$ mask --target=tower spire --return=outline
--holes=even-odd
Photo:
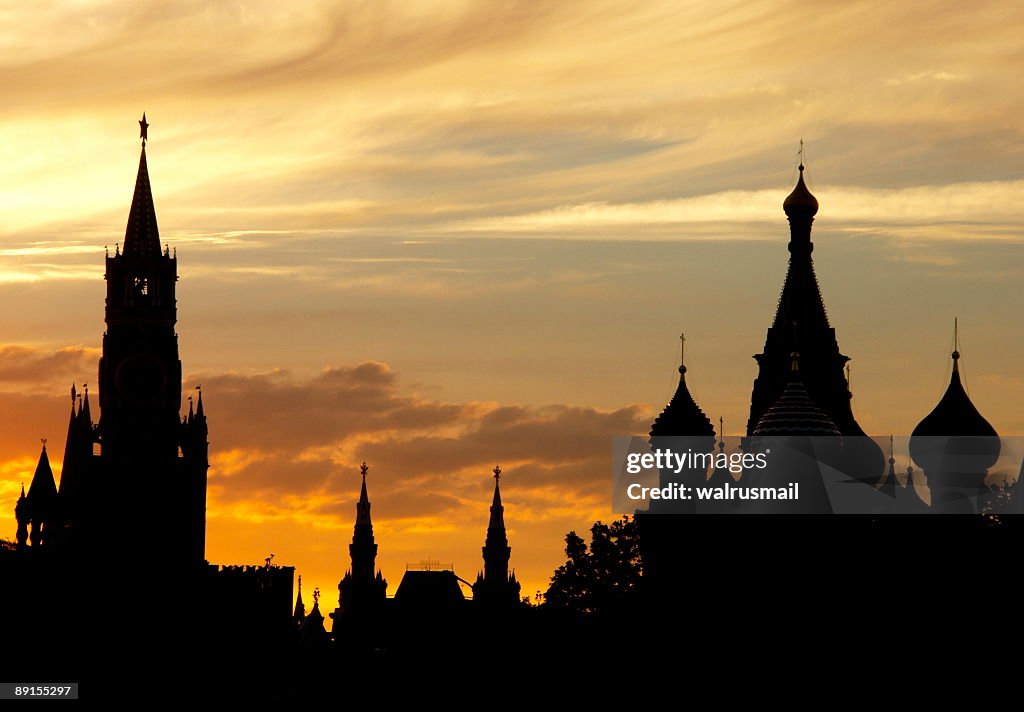
[[[357,524],[364,524],[372,526],[370,515],[370,504],[367,490],[366,477],[369,467],[365,461],[360,465],[361,483],[361,488],[359,500],[357,504]]]
[[[298,583],[296,600],[293,614],[293,618],[296,624],[301,625],[306,616],[305,608],[302,596],[302,579],[301,574],[298,577]]]
[[[336,627],[340,618],[362,613],[369,614],[380,606],[386,597],[387,582],[376,568],[375,564],[378,548],[374,538],[366,480],[369,467],[364,461],[360,466],[361,486],[352,541],[349,547],[351,566],[339,584],[339,606],[334,615]]]
[[[133,258],[158,258],[161,252],[159,234],[148,170],[146,151],[149,124],[144,117],[139,121],[142,146],[136,183],[125,235],[123,254]]]
[[[790,227],[789,263],[774,319],[767,333],[762,353],[753,356],[758,364],[758,374],[753,386],[746,434],[752,437],[766,414],[794,385],[790,383],[793,366],[791,352],[800,351],[798,379],[801,400],[805,397],[825,417],[821,420],[815,412],[808,435],[833,428],[851,439],[844,446],[844,466],[850,471],[872,476],[884,474],[884,453],[865,434],[854,416],[851,403],[850,374],[844,368],[850,359],[840,352],[835,329],[830,323],[815,272],[812,256],[814,246],[811,237],[812,224],[819,209],[818,200],[809,190],[805,181],[806,161],[806,145],[801,139],[797,183],[782,204]]]
[[[489,537],[492,529],[500,529],[501,536],[505,537],[505,526],[503,518],[503,506],[501,501],[500,488],[501,467],[496,465],[492,471],[495,483],[490,512],[490,518],[488,532]],[[507,545],[507,537],[505,541]]]
[[[958,318],[954,317],[954,349],[951,355],[953,362],[953,371],[959,375],[959,367],[958,362],[960,357],[958,331]]]
[[[497,464],[492,471],[495,482],[488,527],[482,553],[484,561],[484,570],[478,577],[473,587],[474,599],[480,600],[483,605],[511,605],[519,600],[520,585],[509,571],[510,548],[503,516],[504,509],[501,499],[500,489],[501,469]]]

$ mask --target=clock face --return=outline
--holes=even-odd
[[[166,384],[166,374],[162,365],[153,357],[146,355],[133,355],[123,361],[116,371],[115,379],[117,390],[124,399],[134,402],[148,402],[156,399],[163,391]]]

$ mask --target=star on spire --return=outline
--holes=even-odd
[[[500,479],[501,473],[501,467],[496,465],[494,469],[493,468],[494,477],[496,480]]]
[[[142,141],[144,147],[148,139],[148,128],[150,124],[147,122],[146,115],[145,111],[142,118],[139,122],[140,128],[140,137]]]

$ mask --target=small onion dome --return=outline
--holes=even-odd
[[[840,432],[834,423],[814,402],[806,390],[800,377],[798,361],[799,355],[794,351],[790,377],[786,387],[781,395],[771,407],[763,414],[753,432],[754,437],[791,436],[839,436]]]
[[[701,437],[705,436],[714,438],[715,432],[711,422],[695,402],[687,387],[685,380],[686,367],[682,364],[679,369],[680,376],[678,388],[668,404],[652,425],[650,437],[661,437],[678,436]]]
[[[949,442],[942,445],[943,453],[956,456],[957,471],[969,471],[978,472],[989,469],[997,462],[1001,448],[997,432],[993,427],[979,412],[971,401],[962,384],[958,362],[961,355],[956,351],[952,352],[953,369],[949,386],[936,406],[913,430],[910,443],[911,457],[926,470],[941,465],[936,456],[940,454],[935,444],[919,438],[956,438],[956,442]]]
[[[811,218],[815,216],[819,208],[818,202],[814,195],[809,191],[805,183],[803,174],[804,164],[799,165],[799,179],[794,189],[785,200],[783,204],[784,211],[788,217],[802,217]]]

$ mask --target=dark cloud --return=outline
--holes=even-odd
[[[17,385],[19,389],[51,391],[55,383],[64,383],[69,390],[72,382],[77,380],[81,389],[82,377],[96,372],[99,353],[97,349],[78,346],[71,346],[54,350],[37,348],[20,345],[1,345],[0,350],[0,384]]]
[[[532,500],[535,511],[552,502],[556,506],[579,494],[592,495],[606,489],[607,459],[611,436],[646,431],[650,418],[644,407],[634,406],[608,411],[579,406],[557,405],[542,407],[510,406],[476,403],[450,403],[418,397],[401,387],[396,373],[383,363],[369,362],[349,367],[333,367],[305,381],[282,372],[247,376],[236,374],[201,376],[215,459],[211,474],[212,497],[225,506],[250,501],[279,512],[288,505],[314,516],[349,517],[358,491],[357,463],[369,461],[376,509],[386,518],[451,516],[461,520],[467,502],[487,503],[492,482],[489,474],[494,465],[503,463],[523,501]],[[302,503],[283,504],[296,496]]]
[[[452,404],[422,400],[399,392],[396,375],[385,363],[368,362],[352,367],[329,368],[308,381],[295,380],[283,371],[249,376],[234,374],[193,376],[192,382],[203,383],[207,413],[229,413],[212,436],[225,448],[253,448],[266,451],[286,450],[292,452],[337,441],[356,434],[381,432],[396,429],[411,430],[437,427],[457,422],[479,408],[472,404]]]

